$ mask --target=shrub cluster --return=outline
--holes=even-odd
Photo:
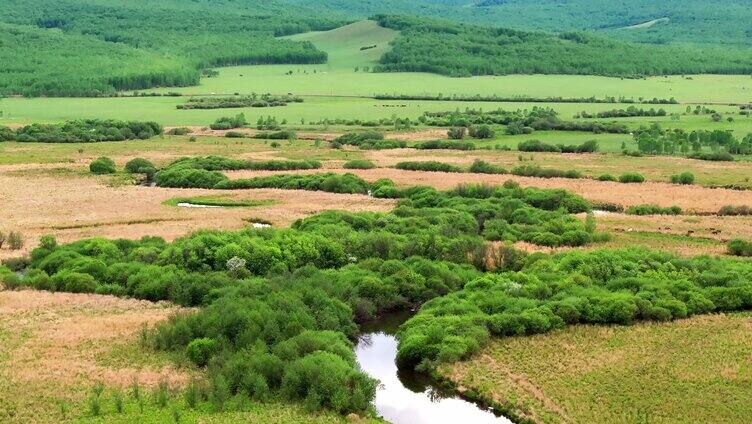
[[[555,145],[544,143],[538,140],[527,140],[529,141],[522,142],[518,144],[518,150],[526,152],[549,152],[572,153],[593,153],[599,150],[598,142],[594,140],[590,140],[578,145],[562,145],[564,144]]]
[[[430,150],[434,149],[451,150],[475,150],[476,146],[471,142],[465,142],[445,140],[432,140],[430,141],[423,142],[415,145],[414,148],[419,149]]]
[[[721,207],[717,215],[724,216],[747,216],[752,215],[752,207],[744,205],[740,206],[726,205]]]
[[[752,257],[752,242],[747,241],[740,239],[735,239],[728,242],[727,248],[729,254],[735,256],[748,257]]]
[[[688,185],[692,185],[695,181],[695,177],[693,173],[686,171],[688,172],[684,172],[670,176],[670,182],[674,184]]]
[[[152,138],[163,133],[163,127],[155,122],[143,122],[129,121],[86,119],[65,122],[61,124],[32,124],[18,129],[14,132],[6,130],[0,131],[0,139],[15,140],[21,142],[69,143],[81,143],[134,140],[139,139],[144,140]]]
[[[376,168],[376,164],[371,161],[367,160],[361,160],[357,159],[346,162],[343,166],[346,169],[372,169]]]
[[[497,165],[491,164],[480,159],[476,159],[468,170],[472,173],[493,174],[505,174],[508,172],[504,168]]]
[[[424,161],[420,162],[410,161],[400,162],[395,165],[396,169],[416,171],[439,172],[451,172],[458,173],[463,171],[460,167],[446,163],[434,161]]]
[[[213,130],[225,130],[239,128],[244,126],[248,124],[244,114],[241,113],[232,117],[220,117],[216,121],[209,126]]]
[[[289,103],[301,103],[305,100],[300,96],[288,95],[277,96],[269,94],[260,95],[252,94],[253,95],[226,97],[191,97],[186,104],[177,105],[177,109],[212,109],[241,108],[250,107],[255,108],[274,107],[285,106]]]
[[[109,174],[113,174],[117,172],[116,166],[113,160],[107,157],[102,156],[91,162],[89,166],[90,172],[99,175]]]
[[[575,251],[551,256],[531,255],[525,259],[519,271],[485,276],[465,285],[464,289],[450,295],[432,300],[425,304],[417,315],[403,325],[399,333],[398,362],[407,366],[454,361],[468,357],[486,343],[490,336],[509,336],[542,333],[578,323],[605,324],[628,324],[641,320],[665,321],[704,313],[740,310],[752,308],[752,265],[743,261],[703,257],[688,259],[641,249],[585,252]]]
[[[578,170],[562,170],[546,168],[543,168],[537,165],[521,165],[512,169],[511,172],[513,175],[530,177],[547,178],[563,178],[576,179],[583,178],[583,176]]]
[[[622,183],[642,183],[645,181],[645,177],[642,174],[634,172],[628,172],[619,176],[619,177],[618,181]]]
[[[677,206],[665,207],[661,207],[657,205],[653,204],[644,204],[628,207],[625,212],[628,214],[633,215],[682,215],[682,209]]]

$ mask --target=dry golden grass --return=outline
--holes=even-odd
[[[497,339],[471,360],[442,367],[440,371],[465,389],[471,389],[498,402],[514,404],[518,411],[536,422],[554,423],[567,422],[607,423],[648,422],[664,423],[697,422],[731,423],[746,422],[752,410],[752,369],[749,362],[752,357],[752,317],[748,314],[706,315],[669,323],[645,323],[632,326],[576,326],[545,335]]]
[[[20,231],[26,239],[25,252],[33,248],[41,235],[54,234],[62,243],[88,237],[99,236],[114,238],[138,238],[149,235],[160,236],[170,240],[202,228],[234,229],[243,228],[246,218],[259,218],[269,221],[276,226],[286,226],[298,219],[329,209],[357,211],[386,211],[393,207],[395,201],[371,198],[361,195],[346,195],[318,192],[265,189],[233,192],[195,189],[171,189],[136,186],[111,187],[107,185],[108,177],[95,177],[87,175],[58,176],[40,175],[18,176],[0,172],[0,231]],[[177,197],[193,197],[207,195],[220,195],[237,199],[269,200],[271,204],[248,208],[185,208],[162,205],[165,201]],[[0,257],[17,256],[19,252],[0,250]]]
[[[73,403],[81,402],[93,384],[100,382],[110,387],[129,387],[136,381],[144,387],[150,387],[164,381],[172,385],[181,385],[189,379],[189,372],[177,369],[165,359],[159,360],[150,352],[136,348],[129,348],[117,354],[118,359],[111,358],[112,354],[130,344],[136,345],[142,327],[161,321],[180,310],[173,306],[142,301],[120,299],[107,296],[29,291],[0,291],[0,423],[59,422],[61,411],[56,402],[62,401]]]
[[[401,186],[426,185],[442,189],[450,189],[466,183],[500,185],[509,180],[515,181],[524,187],[531,187],[565,189],[583,196],[588,200],[618,204],[626,207],[643,204],[655,204],[665,207],[676,205],[687,211],[702,213],[716,213],[723,205],[752,205],[752,191],[741,191],[726,189],[713,189],[696,186],[682,186],[665,183],[624,184],[613,182],[604,182],[587,179],[577,179],[521,177],[510,175],[492,175],[484,174],[407,171],[390,168],[378,168],[367,170],[355,170],[331,169],[335,172],[348,172],[356,174],[369,181],[374,181],[380,178],[389,178]],[[234,171],[226,174],[232,178],[248,178],[256,176],[272,175],[279,172],[267,171]],[[317,170],[294,171],[307,174],[321,172]]]

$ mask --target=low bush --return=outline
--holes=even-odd
[[[352,160],[347,162],[342,166],[346,169],[373,169],[377,167],[372,161],[366,160]]]
[[[578,170],[569,170],[565,171],[561,170],[546,168],[542,168],[536,165],[521,165],[512,169],[511,172],[513,175],[530,177],[547,178],[561,178],[576,179],[583,178],[583,176]]]
[[[674,184],[688,185],[692,185],[695,181],[695,177],[693,173],[689,172],[681,172],[683,173],[672,175],[670,178],[670,182]]]
[[[682,215],[682,209],[677,206],[665,207],[661,207],[657,205],[653,204],[644,204],[632,206],[627,208],[625,212],[631,215]]]
[[[246,134],[241,132],[235,131],[229,131],[225,133],[225,137],[228,138],[245,138],[246,136]]]
[[[281,131],[269,132],[267,131],[257,133],[252,137],[256,139],[271,140],[294,140],[296,137],[296,132],[291,130],[283,130]]]
[[[232,180],[224,179],[213,187],[217,189],[227,189],[231,190],[238,189],[271,188],[298,190],[303,190],[322,191],[336,193],[359,194],[366,194],[369,189],[369,184],[362,179],[352,174],[345,174],[323,173],[321,174],[299,175],[278,175],[245,179]]]
[[[160,187],[183,188],[205,188],[203,189],[215,188],[221,182],[229,180],[225,175],[217,171],[210,171],[202,169],[174,167],[173,169],[169,167],[158,172],[155,176],[155,184]]]
[[[453,127],[448,130],[447,134],[449,139],[456,140],[461,140],[465,138],[467,132],[467,128],[463,127]]]
[[[8,248],[11,250],[21,250],[24,245],[24,241],[23,236],[20,232],[16,231],[11,231],[8,235]]]
[[[476,159],[470,167],[468,171],[472,173],[491,174],[505,174],[508,172],[503,167],[489,163],[479,159]]]
[[[429,150],[433,149],[456,150],[465,150],[463,151],[475,150],[476,146],[471,142],[465,142],[446,140],[433,140],[416,144],[413,148],[420,149]]]
[[[113,160],[107,157],[102,156],[91,162],[89,166],[90,172],[99,175],[109,174],[113,174],[117,172],[116,166]]]
[[[211,358],[217,350],[217,342],[213,339],[204,337],[195,339],[186,345],[186,355],[193,363],[200,367],[206,366]]]
[[[152,138],[163,133],[163,128],[155,122],[148,122],[87,119],[83,120],[69,121],[59,124],[32,124],[16,130],[15,140],[21,142],[70,143],[79,143],[134,140],[144,140]]]
[[[728,242],[727,247],[728,253],[733,256],[752,257],[752,242],[747,241],[740,239],[735,239]]]
[[[720,151],[716,152],[695,152],[688,155],[688,158],[693,159],[709,161],[734,161],[734,158],[732,154],[726,151]]]
[[[468,130],[470,137],[477,139],[491,139],[495,137],[495,131],[489,126],[484,124],[477,126],[470,126]]]
[[[634,172],[628,172],[619,176],[619,182],[624,183],[642,183],[645,181],[645,177],[642,174]]]
[[[541,142],[540,140],[533,139],[518,143],[518,150],[525,152],[561,152],[561,149],[557,146]]]
[[[727,205],[722,207],[721,207],[718,213],[721,216],[747,216],[752,215],[752,207],[744,205],[740,206]]]
[[[458,173],[463,172],[462,169],[457,166],[446,163],[434,161],[428,161],[420,162],[408,161],[406,162],[400,162],[395,165],[396,169],[416,171],[439,172],[447,172]]]
[[[598,181],[611,182],[616,182],[617,180],[618,179],[614,176],[610,174],[600,174],[597,179]]]
[[[190,131],[190,129],[185,127],[178,127],[174,128],[171,128],[168,132],[169,135],[173,135],[178,136],[187,135]]]
[[[244,126],[248,124],[244,114],[241,113],[232,117],[220,117],[213,123],[209,126],[213,130],[225,130],[239,128]]]
[[[130,173],[139,174],[143,174],[154,173],[156,169],[153,163],[145,159],[141,158],[134,158],[126,163],[125,170]]]

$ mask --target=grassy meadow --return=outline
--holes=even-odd
[[[752,368],[749,363],[752,347],[749,329],[752,319],[749,314],[701,316],[669,323],[646,323],[629,326],[575,326],[549,334],[523,337],[508,337],[494,341],[473,359],[442,368],[441,372],[455,382],[497,402],[514,405],[515,409],[538,422],[642,423],[699,422],[731,423],[744,422],[752,411],[747,400],[752,394]]]

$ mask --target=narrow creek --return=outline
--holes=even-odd
[[[396,364],[397,340],[395,336],[397,329],[410,315],[406,313],[389,315],[373,323],[362,325],[355,351],[357,359],[363,371],[381,382],[374,401],[377,412],[385,419],[394,424],[442,424],[446,423],[483,424],[503,424],[511,421],[460,397],[457,393],[435,385],[430,376],[412,371],[398,369]]]

